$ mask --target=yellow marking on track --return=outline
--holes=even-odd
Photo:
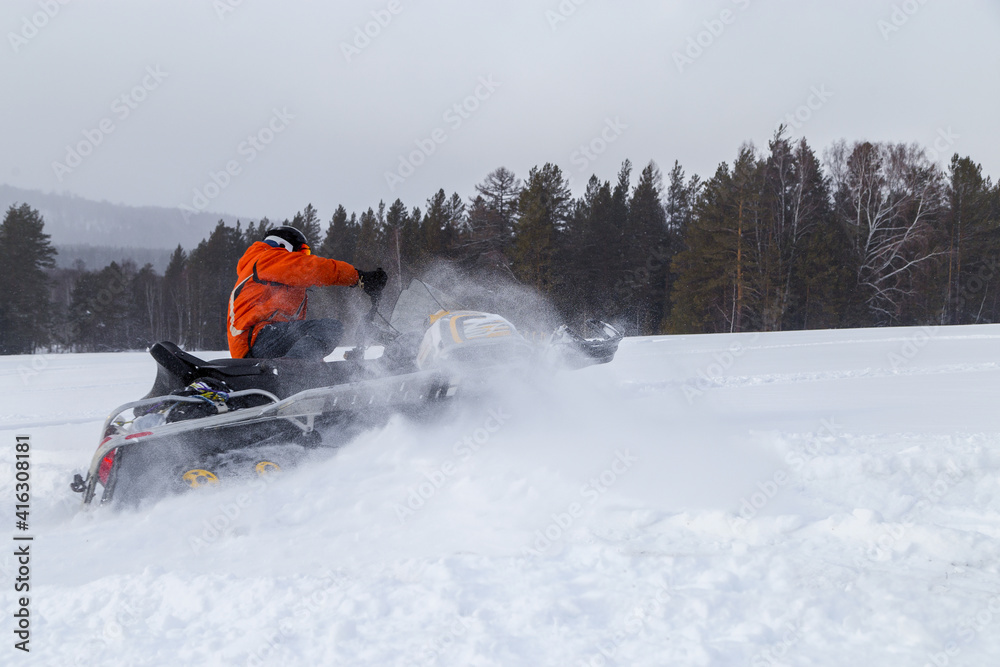
[[[255,469],[258,475],[262,477],[271,474],[282,471],[279,465],[269,461],[262,461],[256,464]]]
[[[188,483],[193,488],[197,488],[212,485],[217,485],[221,482],[214,473],[203,469],[193,469],[186,472],[182,475],[182,479]]]

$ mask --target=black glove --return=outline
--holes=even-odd
[[[371,271],[364,271],[358,270],[359,279],[358,284],[369,296],[374,296],[378,294],[383,290],[387,283],[387,274],[381,267]]]

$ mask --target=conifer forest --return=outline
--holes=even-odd
[[[82,352],[142,349],[159,340],[171,340],[191,349],[224,350],[226,308],[240,254],[270,227],[287,223],[303,230],[315,254],[352,263],[363,270],[383,266],[390,275],[390,293],[414,278],[441,273],[489,286],[521,285],[543,296],[562,320],[572,324],[594,317],[613,323],[629,335],[705,333],[1000,322],[1000,189],[973,158],[954,155],[946,165],[936,164],[919,145],[840,140],[818,155],[805,139],[792,140],[781,127],[763,149],[746,143],[711,175],[689,175],[677,162],[665,173],[653,161],[640,168],[626,160],[612,178],[591,177],[581,195],[574,198],[565,172],[550,162],[519,176],[503,166],[492,171],[469,193],[448,193],[444,187],[421,202],[381,201],[362,211],[318,212],[310,203],[286,220],[259,219],[230,226],[220,221],[208,238],[177,246],[164,273],[126,261],[99,268],[57,268],[42,216],[26,201],[7,210],[0,228],[0,354],[23,354],[41,350]],[[310,297],[310,315],[339,316],[350,322],[362,308],[361,295],[342,288],[315,288]]]

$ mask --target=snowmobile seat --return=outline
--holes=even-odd
[[[266,390],[283,398],[308,388],[345,383],[364,375],[363,368],[377,365],[377,360],[353,362],[319,362],[288,358],[268,359],[219,359],[206,361],[182,350],[172,342],[163,341],[155,344],[148,350],[158,364],[156,381],[148,397],[163,395],[185,387],[196,380],[207,378],[220,380],[233,391],[252,388]]]
[[[154,344],[150,349],[151,356],[162,366],[187,384],[199,377],[210,376],[238,376],[259,375],[265,372],[259,359],[221,359],[206,361],[182,350],[172,342],[165,341]]]
[[[272,383],[266,381],[271,373],[262,359],[222,359],[206,361],[184,351],[172,342],[164,341],[154,344],[148,351],[157,363],[157,375],[148,397],[164,395],[183,388],[199,378],[212,378],[223,381],[234,389],[243,389],[255,386],[271,390]]]

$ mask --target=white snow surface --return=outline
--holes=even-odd
[[[67,483],[90,462],[106,412],[149,391],[155,363],[144,353],[0,357],[0,487],[7,543],[0,557],[3,627],[0,664],[9,665],[906,665],[1000,665],[1000,326],[976,326],[630,338],[612,363],[503,388],[437,423],[415,423],[399,417],[298,468],[261,480],[196,490],[135,511],[83,510]],[[13,648],[16,563],[13,536],[32,534],[30,573],[30,654]],[[15,530],[15,436],[31,437],[30,531]]]

